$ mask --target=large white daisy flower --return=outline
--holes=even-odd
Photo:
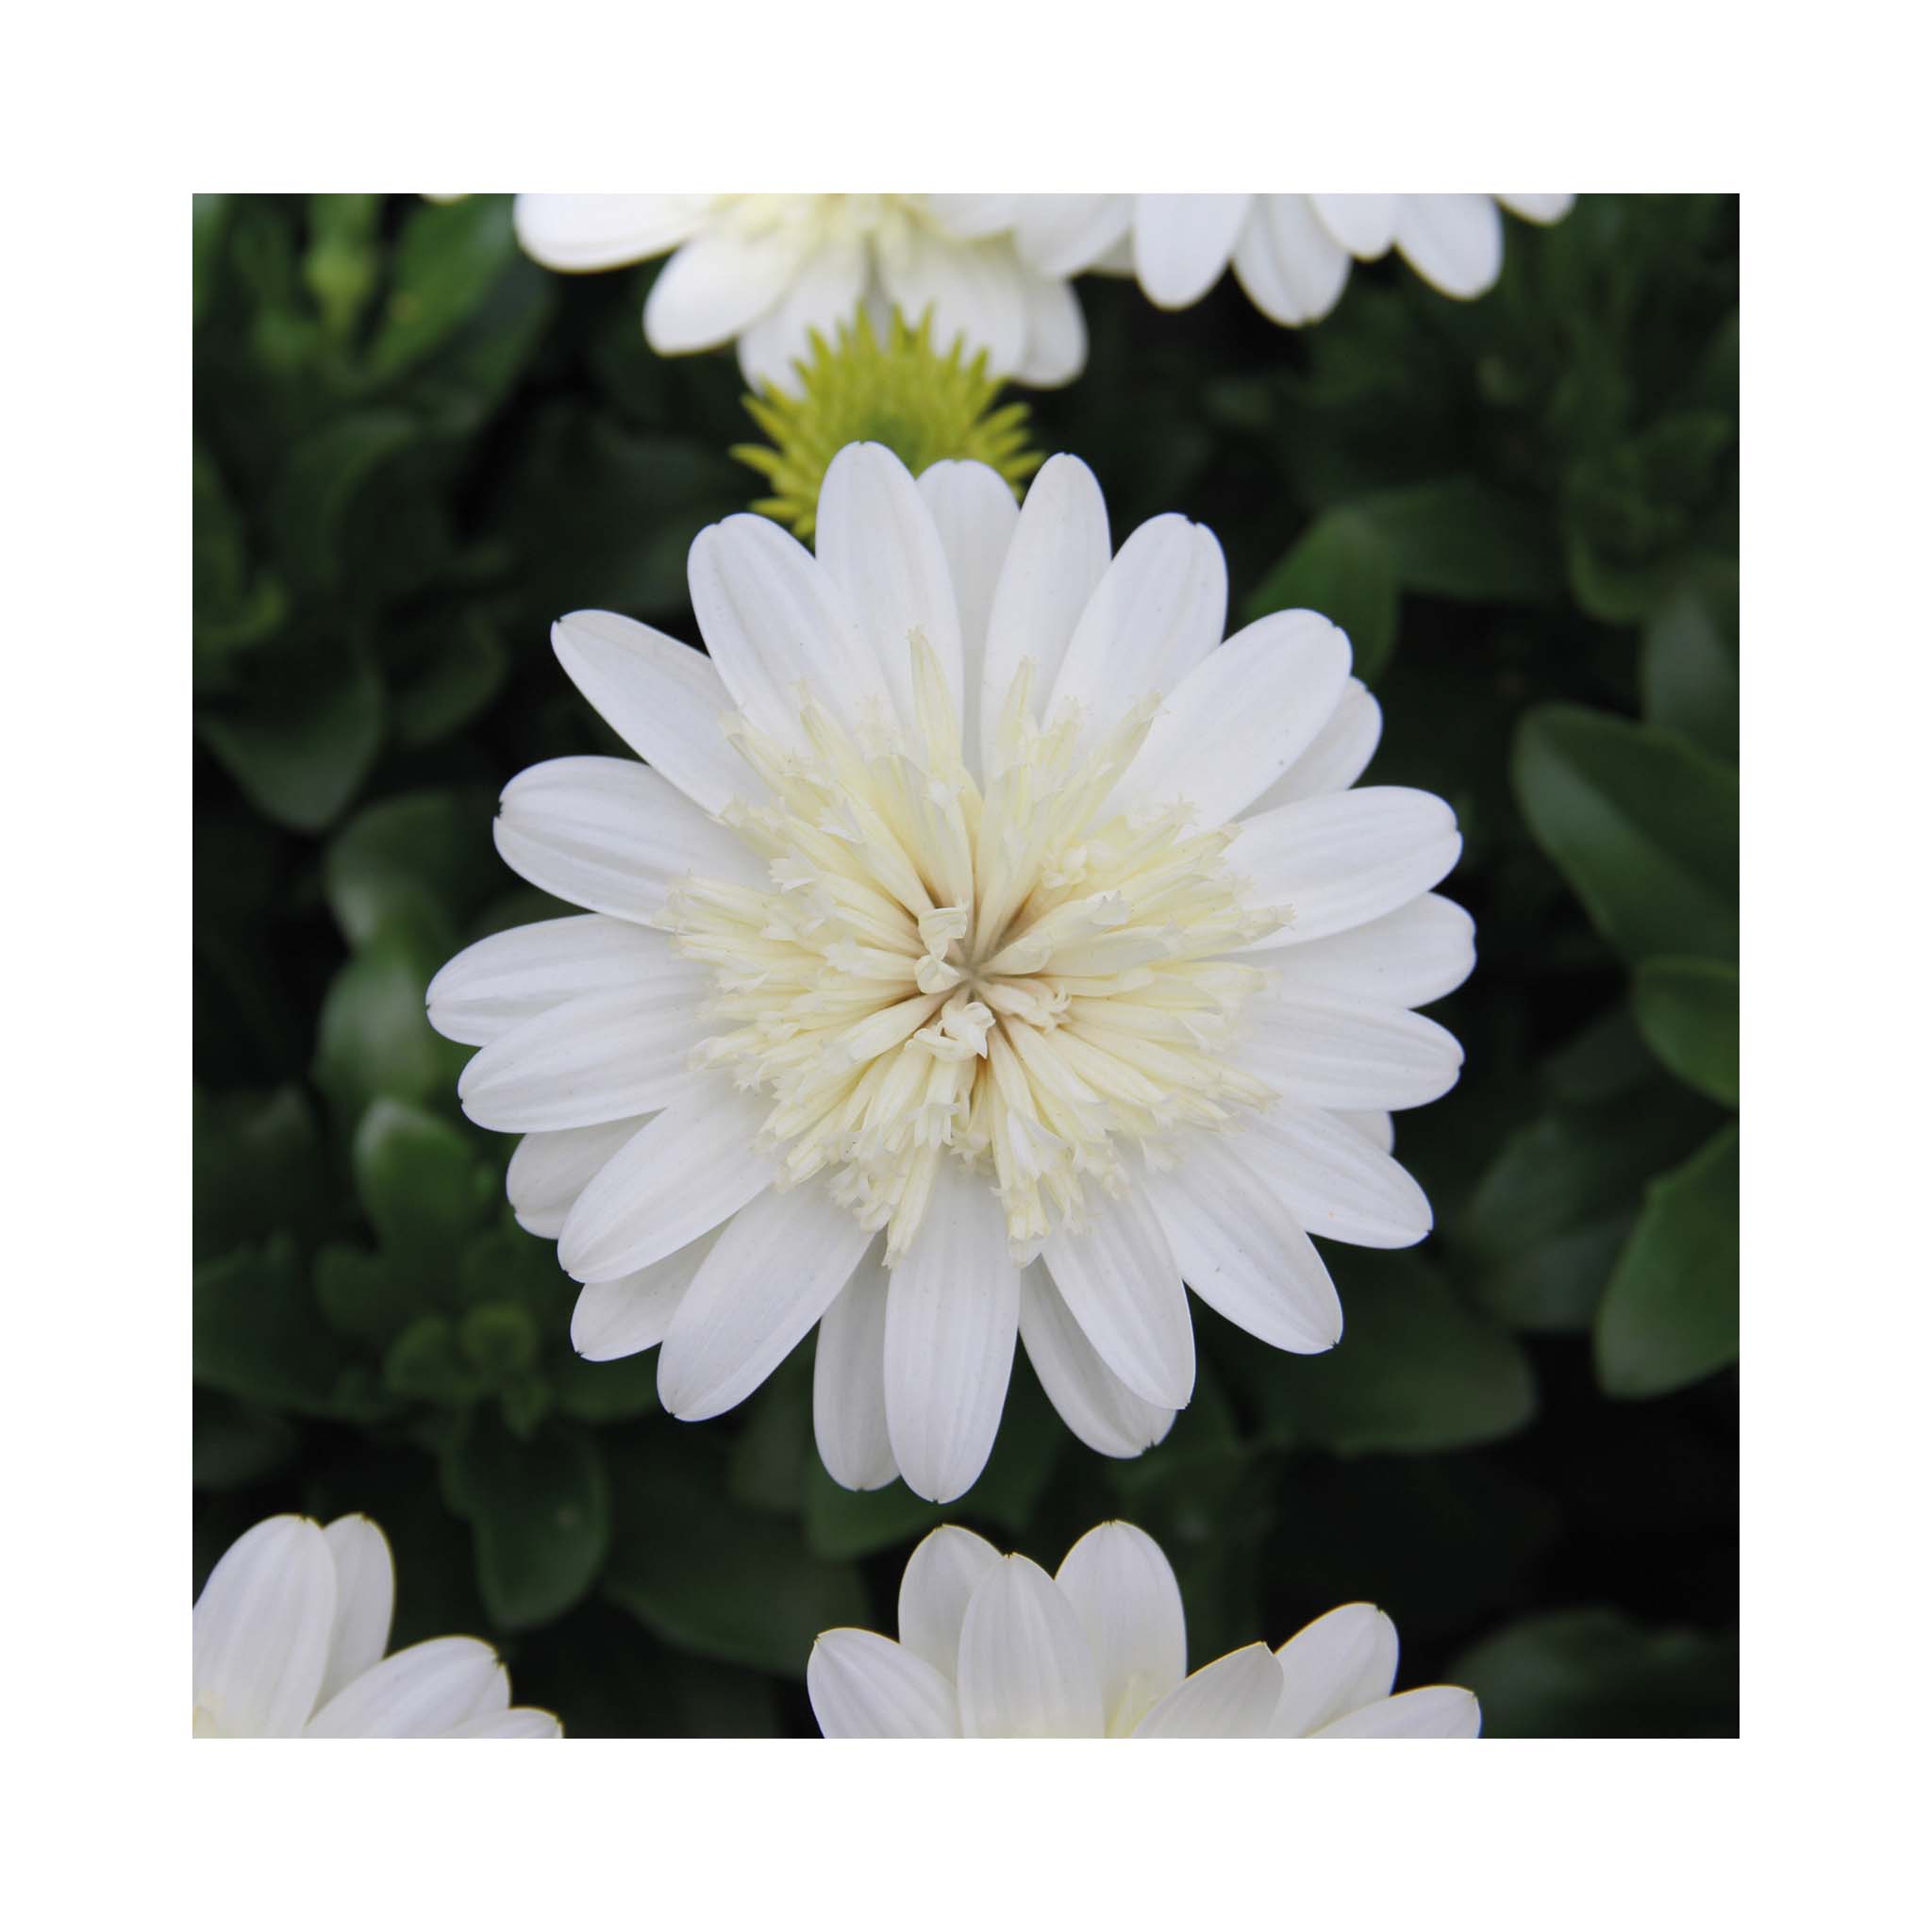
[[[514,870],[591,913],[493,935],[452,960],[429,988],[429,1018],[448,1038],[480,1045],[458,1088],[473,1121],[525,1136],[508,1168],[512,1206],[582,1283],[573,1341],[594,1359],[662,1345],[658,1392],[672,1414],[705,1419],[744,1400],[823,1317],[816,1361],[816,1439],[832,1475],[861,1490],[891,1480],[944,1502],[974,1482],[994,1441],[1017,1335],[1068,1425],[1102,1454],[1132,1457],[1164,1436],[1195,1378],[1186,1283],[1224,1315],[1284,1350],[1324,1351],[1341,1336],[1341,1308],[1309,1233],[1378,1247],[1413,1244],[1431,1225],[1424,1194],[1390,1156],[1389,1110],[1436,1099],[1458,1075],[1456,1041],[1408,1009],[1458,985],[1474,962],[1469,917],[1430,891],[1461,849],[1451,808],[1415,790],[1354,790],[1381,724],[1338,628],[1307,610],[1268,616],[1223,645],[1227,579],[1215,538],[1178,514],[1148,521],[1113,555],[1101,491],[1077,459],[1054,458],[1020,508],[984,465],[942,462],[918,482],[880,445],[855,444],[831,462],[819,501],[816,558],[773,522],[742,514],[700,533],[690,557],[690,588],[709,657],[621,616],[584,611],[554,628],[564,669],[646,764],[586,756],[532,767],[505,790],[495,841]]]
[[[959,197],[948,215],[963,230],[986,236],[1010,229],[1024,258],[1043,274],[1064,276],[1091,269],[1134,275],[1152,302],[1170,310],[1192,306],[1212,288],[1230,264],[1251,301],[1278,325],[1298,325],[1325,317],[1343,291],[1353,259],[1374,260],[1394,247],[1424,279],[1448,295],[1470,299],[1489,290],[1501,272],[1504,242],[1500,208],[1543,225],[1562,219],[1574,195],[1393,194],[1048,194]]]
[[[985,350],[989,374],[1037,386],[1063,385],[1080,373],[1086,358],[1086,333],[1078,303],[1062,276],[1045,275],[1020,256],[1009,235],[963,234],[947,214],[944,197],[919,195],[627,195],[524,194],[516,198],[515,225],[525,250],[546,267],[570,273],[608,269],[675,251],[652,288],[643,315],[646,338],[658,354],[677,355],[736,342],[747,380],[790,387],[792,360],[808,358],[813,329],[828,341],[865,306],[882,329],[895,307],[913,326],[930,309],[933,343],[942,354],[963,336],[969,355]]]
[[[554,1738],[562,1735],[558,1720],[544,1710],[509,1707],[508,1675],[490,1646],[466,1636],[430,1640],[386,1657],[395,1583],[389,1546],[378,1527],[364,1516],[341,1517],[325,1528],[308,1519],[286,1514],[257,1524],[227,1550],[210,1574],[193,1608],[193,1735],[198,1738],[278,1737]]]
[[[901,1582],[898,1641],[855,1627],[823,1632],[808,1659],[808,1689],[822,1733],[830,1738],[985,1737],[1133,1738],[1474,1738],[1481,1727],[1477,1701],[1466,1689],[1437,1686],[1391,1695],[1399,1649],[1392,1621],[1370,1604],[1349,1604],[1322,1616],[1275,1651],[1257,1641],[1187,1674],[1184,1609],[1174,1575],[1158,1543],[1133,1525],[1117,1522],[1098,1525],[1076,1542],[1053,1577],[1024,1556],[1004,1556],[973,1533],[950,1525],[933,1531],[914,1551]]]

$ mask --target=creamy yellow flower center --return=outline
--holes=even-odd
[[[771,863],[771,891],[695,878],[673,896],[666,916],[683,953],[715,969],[718,1031],[697,1057],[773,1098],[761,1140],[778,1155],[782,1186],[828,1169],[834,1195],[868,1226],[887,1228],[887,1263],[901,1257],[921,1223],[942,1158],[984,1171],[1000,1197],[1015,1256],[1028,1257],[1057,1223],[1078,1231],[1089,1184],[1117,1192],[1129,1179],[1123,1154],[1176,1127],[1218,1125],[1234,1109],[1267,1104],[1269,1089],[1225,1064],[1224,1049],[1261,973],[1217,957],[1279,926],[1286,908],[1251,908],[1224,859],[1232,828],[1196,829],[1185,806],[1122,807],[1113,797],[1158,708],[1150,696],[1108,730],[1089,733],[1079,708],[1061,705],[1042,726],[1032,716],[1033,663],[1024,662],[1002,702],[990,777],[983,791],[963,763],[959,718],[935,653],[913,632],[916,732],[873,714],[853,733],[801,691],[802,748],[788,747],[734,716],[725,730],[770,792],[769,804],[732,804],[723,816]]]

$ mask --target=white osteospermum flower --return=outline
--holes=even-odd
[[[1398,1644],[1392,1621],[1370,1604],[1352,1604],[1329,1612],[1274,1651],[1258,1641],[1187,1674],[1183,1603],[1172,1569],[1155,1541],[1129,1524],[1100,1524],[1076,1542],[1053,1577],[1024,1556],[1004,1556],[974,1534],[950,1525],[933,1531],[914,1551],[901,1582],[898,1641],[853,1627],[822,1633],[809,1658],[807,1686],[821,1730],[828,1738],[1030,1737],[1080,1738],[1474,1738],[1481,1727],[1477,1701],[1467,1690],[1437,1686],[1392,1695]]]
[[[393,1570],[387,1540],[366,1516],[341,1517],[325,1528],[308,1519],[286,1514],[257,1524],[227,1550],[210,1574],[193,1608],[193,1735],[198,1738],[278,1737],[550,1738],[562,1735],[558,1719],[543,1710],[509,1707],[508,1675],[489,1645],[465,1636],[430,1640],[385,1657],[393,1607]]]
[[[1090,269],[1134,275],[1150,299],[1166,309],[1187,308],[1208,293],[1230,264],[1249,298],[1275,323],[1293,326],[1320,320],[1333,308],[1347,280],[1352,259],[1374,260],[1394,247],[1423,277],[1447,295],[1471,299],[1491,288],[1501,272],[1504,242],[1500,208],[1543,225],[1562,219],[1574,203],[1574,195],[1393,194],[1088,194],[974,197],[968,224],[991,233],[1008,222],[1024,257],[1043,273],[1066,276]]]
[[[962,335],[969,354],[986,351],[989,374],[1041,387],[1071,382],[1086,364],[1086,334],[1077,300],[1062,276],[1045,275],[1020,256],[1010,236],[962,232],[936,195],[621,195],[523,194],[515,202],[515,224],[525,250],[548,268],[569,272],[601,271],[675,251],[652,288],[643,315],[646,340],[662,356],[709,349],[736,340],[746,379],[789,387],[793,358],[808,359],[813,329],[828,341],[866,305],[882,328],[894,307],[912,325],[930,308],[933,344],[943,353]]]
[[[1100,1453],[1130,1457],[1164,1437],[1195,1379],[1186,1282],[1221,1313],[1281,1349],[1322,1352],[1341,1337],[1341,1308],[1309,1233],[1377,1247],[1413,1244],[1431,1225],[1424,1194],[1390,1156],[1389,1110],[1434,1100],[1456,1081],[1461,1052],[1446,1031],[1407,1010],[1459,985],[1474,958],[1468,915],[1430,891],[1461,849],[1451,808],[1428,793],[1352,786],[1381,727],[1339,629],[1306,610],[1266,617],[1224,644],[1225,567],[1213,536],[1177,514],[1153,518],[1113,554],[1100,489],[1076,458],[1049,460],[1021,508],[984,465],[943,462],[916,483],[888,450],[858,443],[833,459],[819,500],[817,557],[764,518],[741,514],[701,533],[691,553],[691,591],[709,657],[610,613],[579,612],[553,631],[564,669],[646,765],[594,756],[540,764],[510,782],[494,829],[501,856],[530,882],[591,912],[486,938],[447,965],[429,989],[429,1018],[448,1038],[480,1046],[458,1088],[473,1121],[525,1136],[508,1172],[512,1207],[582,1283],[573,1341],[593,1359],[661,1346],[658,1391],[669,1412],[701,1420],[743,1401],[823,1317],[816,1360],[816,1440],[838,1481],[952,1500],[974,1481],[995,1439],[1017,1335],[1068,1426]]]

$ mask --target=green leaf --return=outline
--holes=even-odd
[[[458,1343],[456,1324],[449,1315],[432,1312],[417,1316],[395,1339],[385,1354],[382,1368],[383,1386],[394,1396],[447,1408],[466,1408],[481,1401],[491,1389],[488,1380],[465,1356]]]
[[[1385,541],[1403,589],[1429,595],[1486,602],[1537,603],[1554,597],[1563,586],[1563,564],[1547,509],[1505,495],[1474,477],[1463,476],[1408,487],[1360,499],[1351,510],[1374,527]]]
[[[427,981],[441,958],[426,959],[424,949],[407,935],[390,931],[369,943],[338,972],[323,1000],[314,1071],[316,1079],[344,1122],[357,1120],[371,1101],[383,1095],[416,1102],[449,1096],[470,1051],[441,1039],[427,1024],[425,1001]]]
[[[368,360],[372,375],[387,381],[431,352],[450,337],[483,301],[505,268],[517,258],[508,196],[471,196],[450,204],[419,206],[410,212],[396,249],[392,288]]]
[[[611,1492],[602,1456],[588,1436],[558,1424],[523,1441],[480,1409],[458,1437],[445,1460],[445,1486],[453,1506],[470,1521],[475,1537],[478,1586],[494,1624],[509,1631],[551,1622],[578,1602],[597,1580],[611,1547]]]
[[[1640,1624],[1614,1608],[1587,1607],[1524,1618],[1461,1655],[1444,1675],[1474,1691],[1482,1707],[1484,1735],[1489,1738],[1731,1737],[1738,1732],[1739,1657],[1736,1636]]]
[[[207,1388],[195,1391],[192,1410],[192,1483],[197,1490],[225,1490],[250,1487],[269,1479],[288,1464],[299,1446],[300,1432],[284,1417]]]
[[[192,195],[192,321],[198,326],[212,303],[232,196],[212,193]]]
[[[313,1108],[303,1089],[290,1084],[268,1093],[210,1094],[194,1090],[192,1133],[193,1246],[195,1259],[212,1258],[282,1230],[311,1240],[322,1230],[329,1214],[326,1166]]]
[[[1738,967],[1709,959],[1656,958],[1640,962],[1633,982],[1633,1008],[1645,1041],[1659,1060],[1681,1080],[1722,1104],[1735,1108],[1739,1102],[1740,1031]]]
[[[572,1353],[552,1359],[546,1370],[560,1413],[576,1420],[596,1424],[625,1421],[654,1412],[658,1407],[657,1392],[658,1354],[655,1350],[608,1361],[590,1361]],[[520,1238],[529,1243],[531,1238],[520,1232]],[[567,1326],[557,1331],[567,1337]]]
[[[315,1257],[313,1267],[314,1295],[324,1317],[337,1333],[386,1350],[400,1333],[426,1308],[413,1285],[401,1280],[380,1257],[358,1246],[338,1242],[324,1246]]]
[[[277,634],[289,611],[289,598],[274,574],[254,568],[243,522],[216,463],[205,450],[196,446],[192,467],[192,577],[194,684],[198,693],[223,691],[235,683],[240,658]]]
[[[1726,1128],[1680,1168],[1651,1185],[1642,1212],[1597,1310],[1594,1355],[1599,1383],[1612,1396],[1645,1397],[1670,1393],[1734,1363],[1739,1349],[1739,1139],[1736,1125]]]
[[[1739,758],[1740,691],[1737,577],[1734,567],[1724,573],[1707,573],[1704,584],[1687,584],[1661,605],[1644,627],[1640,668],[1643,713],[1650,723],[1680,732],[1713,756],[1735,765]]]
[[[1324,513],[1309,527],[1249,598],[1244,613],[1250,622],[1274,611],[1303,608],[1324,615],[1347,633],[1353,649],[1355,675],[1374,685],[1394,646],[1400,604],[1393,550],[1375,524],[1360,512],[1344,508]]]
[[[292,1239],[279,1234],[258,1248],[245,1249],[195,1269],[193,1282],[193,1368],[195,1382],[253,1403],[296,1413],[325,1415],[335,1413],[338,1380],[349,1363],[341,1343],[322,1320],[309,1291],[308,1274]]]
[[[412,414],[392,408],[367,410],[329,421],[291,450],[271,507],[272,524],[277,534],[277,552],[293,576],[315,591],[330,591],[348,585],[352,546],[346,541],[351,508],[382,470],[414,449],[424,427]]]
[[[358,1197],[390,1263],[416,1274],[455,1274],[457,1249],[494,1208],[495,1183],[461,1130],[414,1106],[388,1097],[376,1099],[358,1124],[351,1149]]]
[[[1544,706],[1527,715],[1518,732],[1511,769],[1517,796],[1534,837],[1579,896],[1599,930],[1631,959],[1664,953],[1735,959],[1739,934],[1738,775],[1673,735],[1604,713],[1568,706]]]
[[[911,1541],[947,1520],[947,1509],[917,1496],[900,1480],[871,1491],[851,1491],[839,1485],[824,1469],[815,1450],[804,1471],[806,1541],[814,1555],[829,1559],[857,1558]]]
[[[325,328],[339,341],[349,336],[375,289],[377,274],[377,234],[382,197],[372,194],[315,194],[308,195],[310,242],[302,262],[303,278],[321,311]]]
[[[391,929],[418,934],[440,948],[455,949],[459,933],[502,879],[490,830],[494,814],[493,800],[486,789],[421,791],[386,799],[357,813],[331,841],[324,860],[324,889],[329,907],[352,949]]]
[[[413,746],[436,743],[459,729],[494,700],[508,676],[511,657],[499,633],[481,614],[473,610],[440,627],[434,650],[391,694],[395,737],[401,744]]]

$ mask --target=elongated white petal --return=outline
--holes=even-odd
[[[1018,278],[1024,308],[1026,347],[1011,376],[1015,382],[1040,388],[1059,387],[1075,379],[1085,368],[1089,339],[1079,299],[1069,283],[1024,269]]]
[[[1254,802],[1249,817],[1297,800],[1347,791],[1361,776],[1378,745],[1382,727],[1380,705],[1358,680],[1351,677],[1333,712],[1305,751],[1274,783]]]
[[[826,469],[818,505],[816,543],[819,558],[858,614],[859,627],[905,724],[914,723],[912,636],[917,631],[936,654],[957,706],[962,700],[963,657],[958,604],[939,529],[923,495],[899,458],[879,443],[858,443],[841,449]]]
[[[892,1453],[909,1489],[933,1502],[950,1502],[973,1486],[990,1454],[1005,1402],[1018,1324],[1019,1282],[998,1199],[980,1178],[950,1159],[940,1167],[927,1214],[911,1247],[893,1272],[889,1296],[885,1349],[886,1405]]]
[[[827,1738],[942,1738],[961,1735],[953,1684],[923,1658],[888,1639],[861,1629],[841,1628],[823,1633],[815,1642],[808,1663],[807,1688],[822,1735]]]
[[[958,1692],[962,1733],[969,1737],[1096,1737],[1104,1734],[1105,1721],[1095,1660],[1074,1607],[1046,1573],[1025,1557],[1004,1557],[976,1584],[967,1607],[960,1634]]]
[[[1018,206],[1034,198],[1006,193],[928,193],[919,197],[929,213],[953,234],[973,239],[983,239],[999,234],[1013,225]]]
[[[1305,1738],[1354,1711],[1389,1696],[1395,1677],[1399,1648],[1394,1625],[1388,1616],[1372,1605],[1357,1603],[1338,1607],[1306,1626],[1276,1652],[1284,1688],[1275,1712],[1274,1736]]]
[[[1014,231],[1023,257],[1047,276],[1066,277],[1091,268],[1128,238],[1136,198],[1126,194],[1087,193],[1083,194],[1042,194],[1016,197]]]
[[[853,1491],[880,1489],[897,1477],[886,1416],[884,1355],[889,1277],[876,1252],[864,1257],[820,1322],[814,1363],[814,1434],[823,1463],[835,1481]]]
[[[1036,1374],[1057,1411],[1077,1438],[1099,1454],[1121,1458],[1135,1457],[1164,1439],[1174,1424],[1174,1410],[1151,1404],[1129,1390],[1100,1357],[1065,1304],[1042,1262],[1035,1261],[1023,1273],[1019,1333]]]
[[[1075,627],[1112,558],[1105,499],[1091,471],[1077,458],[1062,455],[1050,458],[1033,479],[1016,524],[991,608],[981,690],[979,744],[982,775],[988,778],[1001,705],[1023,658],[1035,662],[1034,703],[1037,716],[1053,690]]]
[[[1149,1174],[1147,1188],[1184,1277],[1196,1294],[1218,1312],[1273,1346],[1295,1353],[1321,1353],[1333,1346],[1342,1334],[1341,1310],[1331,1279],[1299,1222],[1263,1175],[1239,1155],[1224,1133],[1193,1136],[1174,1174]]]
[[[1229,822],[1287,773],[1333,713],[1348,682],[1349,641],[1333,624],[1310,611],[1286,611],[1262,618],[1209,654],[1173,691],[1118,791],[1119,800],[1154,803],[1188,802],[1204,827]]]
[[[336,1574],[336,1604],[325,1673],[315,1701],[324,1704],[349,1682],[380,1660],[387,1645],[393,1610],[394,1576],[390,1548],[379,1527],[365,1515],[343,1516],[329,1524],[324,1533]]]
[[[1136,271],[1142,290],[1159,308],[1183,308],[1200,300],[1224,273],[1254,197],[1248,194],[1136,194],[1133,231]]]
[[[362,1674],[315,1713],[304,1735],[313,1738],[388,1737],[440,1737],[464,1723],[506,1710],[508,1700],[508,1676],[490,1646],[469,1637],[435,1639],[405,1649]]]
[[[1251,904],[1288,909],[1287,923],[1248,948],[1251,952],[1304,942],[1363,924],[1420,896],[1447,874],[1458,858],[1462,845],[1452,808],[1431,793],[1382,786],[1287,804],[1241,822],[1228,856],[1229,867],[1251,881]]]
[[[1186,1405],[1193,1390],[1195,1365],[1192,1328],[1179,1271],[1157,1217],[1143,1194],[1131,1191],[1118,1199],[1100,1194],[1091,1205],[1089,1228],[1075,1235],[1059,1225],[1048,1236],[1041,1256],[1062,1298],[1103,1361],[1135,1394],[1170,1411]]]
[[[1394,1125],[1392,1114],[1386,1112],[1352,1110],[1339,1110],[1333,1115],[1336,1119],[1361,1135],[1383,1153],[1392,1154],[1394,1146]]]
[[[294,1736],[303,1728],[325,1680],[335,1621],[337,1591],[334,1561],[321,1527],[304,1517],[277,1516],[256,1525],[231,1545],[210,1574],[193,1610],[193,1684],[197,1731],[237,1737]]]
[[[1560,221],[1574,207],[1576,197],[1569,193],[1552,194],[1502,194],[1494,197],[1503,207],[1522,218],[1545,225]]]
[[[645,304],[644,331],[651,347],[659,355],[677,355],[720,345],[729,341],[784,296],[806,257],[804,238],[787,231],[749,237],[727,226],[712,225],[682,245],[659,273]]]
[[[978,710],[986,659],[987,627],[994,596],[1018,522],[1019,509],[1011,489],[996,472],[979,461],[943,461],[925,470],[917,486],[932,515],[941,541],[958,608],[962,656],[962,743],[969,748],[979,742]]]
[[[518,239],[525,251],[546,267],[562,272],[597,271],[641,261],[673,248],[691,235],[704,221],[711,199],[709,195],[524,193],[515,197],[514,223]]]
[[[1269,1084],[1280,1095],[1298,1104],[1328,1109],[1382,1110],[1420,1106],[1441,1096],[1456,1083],[1462,1062],[1461,1047],[1442,1027],[1401,1008],[1324,997],[1279,994],[1254,1000],[1243,1012],[1241,1034],[1228,1052],[1231,1063]]]
[[[1316,194],[1306,197],[1324,228],[1352,255],[1364,261],[1376,259],[1388,251],[1395,238],[1400,196],[1387,193],[1354,193],[1350,194]]]
[[[579,1195],[561,1231],[558,1258],[566,1271],[581,1281],[605,1281],[632,1274],[685,1246],[726,1219],[769,1186],[775,1174],[771,1157],[754,1152],[751,1144],[766,1110],[763,1103],[719,1081],[714,1091],[669,1108],[650,1121],[609,1159]]]
[[[1316,218],[1307,197],[1296,194],[1261,195],[1237,239],[1232,263],[1243,291],[1261,311],[1282,326],[1300,326],[1326,316],[1340,297],[1350,273],[1350,254]]]
[[[912,324],[931,311],[931,344],[942,355],[961,341],[966,361],[984,349],[990,374],[1006,376],[1020,364],[1025,350],[1025,312],[1019,258],[1008,239],[973,241],[947,235],[915,224],[881,233],[875,247],[878,276],[886,298]]]
[[[1257,1738],[1269,1736],[1282,1686],[1276,1658],[1264,1643],[1255,1643],[1227,1655],[1193,1673],[1144,1717],[1132,1734],[1137,1738]]]
[[[530,1707],[519,1707],[500,1712],[486,1714],[452,1727],[441,1735],[453,1739],[559,1739],[563,1736],[562,1724],[553,1713]]]
[[[571,1327],[571,1343],[579,1355],[592,1361],[611,1360],[642,1352],[662,1342],[676,1308],[724,1230],[715,1227],[670,1255],[632,1274],[582,1286],[575,1306]]]
[[[610,612],[585,609],[560,619],[551,629],[553,650],[578,690],[626,743],[708,812],[718,813],[735,797],[756,796],[763,789],[724,738],[720,724],[735,705],[716,664],[702,653],[646,625]]]
[[[1058,1568],[1055,1580],[1076,1611],[1095,1660],[1108,1736],[1126,1736],[1143,1714],[1182,1683],[1186,1665],[1185,1618],[1178,1585],[1164,1554],[1150,1537],[1132,1524],[1111,1521],[1091,1530],[1075,1543]]]
[[[1481,1719],[1477,1699],[1468,1690],[1452,1687],[1428,1687],[1405,1692],[1369,1705],[1336,1721],[1312,1735],[1324,1738],[1435,1738],[1474,1739],[1479,1735]]]
[[[917,1545],[903,1574],[898,1601],[899,1641],[952,1679],[957,1675],[960,1634],[968,1604],[977,1584],[1002,1561],[1000,1552],[974,1533],[949,1524],[933,1530]]]
[[[741,1209],[726,1226],[676,1308],[659,1356],[658,1394],[667,1411],[686,1421],[705,1420],[733,1407],[758,1387],[811,1328],[848,1280],[874,1236],[825,1188],[808,1185],[784,1193],[769,1190]]]
[[[1244,1116],[1223,1135],[1241,1160],[1258,1174],[1309,1233],[1363,1246],[1393,1249],[1412,1245],[1427,1234],[1433,1219],[1425,1195],[1406,1171],[1359,1134],[1323,1111],[1283,1103],[1264,1114]]]
[[[514,927],[484,938],[458,953],[432,978],[426,993],[429,1023],[445,1037],[464,1044],[486,1045],[531,1018],[587,993],[634,984],[679,964],[666,936],[620,919],[590,914]]]
[[[591,1126],[525,1136],[510,1159],[506,1177],[506,1191],[519,1224],[535,1236],[556,1240],[579,1194],[605,1163],[645,1124],[642,1118],[630,1118]]]
[[[741,335],[738,344],[741,367],[748,382],[795,391],[797,379],[793,364],[810,362],[812,333],[817,332],[828,345],[836,342],[839,324],[851,322],[858,313],[869,275],[869,251],[862,237],[834,235],[804,258],[784,295]]]
[[[1492,197],[1482,194],[1412,194],[1400,197],[1394,238],[1397,249],[1423,278],[1449,295],[1469,299],[1492,286],[1501,271],[1503,256],[1502,221]]]
[[[728,829],[708,816],[659,773],[615,758],[563,758],[526,769],[506,787],[494,828],[497,849],[508,864],[532,884],[589,909],[645,924],[658,918],[669,891],[689,876],[708,876],[757,887],[764,879],[754,854]]]
[[[1464,909],[1438,894],[1427,893],[1377,919],[1324,938],[1277,950],[1268,962],[1283,998],[1332,995],[1368,999],[1393,1006],[1413,1007],[1430,1004],[1461,985],[1474,966],[1474,922]]]

